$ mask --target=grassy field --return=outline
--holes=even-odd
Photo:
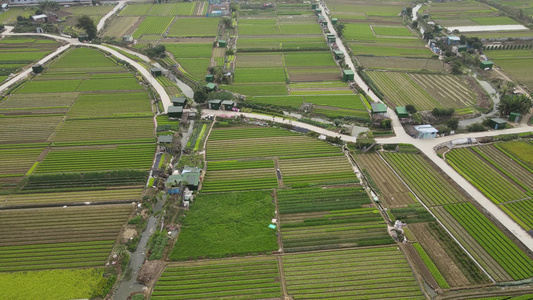
[[[174,56],[176,58],[181,62],[181,58],[210,58],[212,53],[213,48],[212,44],[199,44],[194,43],[190,44],[165,44],[166,50],[167,51],[171,52]]]
[[[277,249],[277,245],[275,232],[268,227],[275,208],[269,192],[253,191],[255,192],[238,192],[208,195],[203,195],[195,198],[195,202],[184,221],[176,244],[170,255],[170,260],[182,260],[204,258],[216,258],[253,253],[267,253]]]
[[[529,90],[533,90],[533,79],[531,78],[529,70],[533,67],[533,50],[489,50],[484,52],[489,59],[490,59],[507,73],[520,83],[524,84]]]
[[[145,34],[160,34],[164,33],[175,17],[146,17],[133,34],[133,38],[138,38]]]
[[[286,81],[286,76],[283,68],[248,68],[244,69],[235,69],[235,77],[234,81],[236,84],[241,83],[280,83]]]

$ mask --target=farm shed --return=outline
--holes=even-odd
[[[182,182],[188,189],[193,190],[197,190],[200,181],[200,177],[201,173],[199,172],[188,172],[186,173],[179,174],[177,175],[173,175],[169,176],[165,184],[168,187],[170,187],[179,186]]]
[[[3,3],[1,7],[2,11],[7,11],[7,10],[9,7],[7,3]]]
[[[336,41],[335,34],[329,33],[327,35],[327,42],[330,43],[335,43]]]
[[[158,68],[151,68],[150,71],[152,76],[154,77],[161,76],[162,74],[162,70]]]
[[[311,7],[313,10],[317,8],[317,4],[315,3],[311,5]]]
[[[171,118],[178,118],[182,117],[183,111],[183,107],[177,106],[169,106],[168,109],[168,117]]]
[[[235,106],[235,102],[231,100],[225,100],[221,102],[221,105],[223,110],[228,110],[226,111],[232,110]]]
[[[331,21],[333,25],[337,24],[338,20],[337,18],[332,18]]]
[[[335,60],[336,58],[337,60],[340,59],[344,58],[344,52],[340,51],[336,50],[338,51],[334,51]]]
[[[132,42],[133,40],[133,39],[132,35],[124,35],[123,37],[122,35],[123,42]]]
[[[214,110],[219,110],[221,105],[222,100],[209,100],[208,103],[208,108]]]
[[[162,143],[172,143],[173,139],[173,136],[171,135],[161,135],[159,136],[158,137],[157,142],[161,144]]]
[[[494,64],[492,61],[482,61],[480,64],[480,68],[483,69],[483,70],[489,68],[487,69],[492,69],[492,68]]]
[[[346,82],[347,81],[353,81],[354,79],[354,75],[355,75],[353,71],[351,70],[343,70],[343,73],[342,80]]]
[[[226,40],[218,40],[218,45],[220,48],[224,48],[228,45],[227,44]]]
[[[519,122],[519,121],[521,114],[517,112],[511,112],[508,119],[511,122]]]
[[[43,23],[47,21],[47,18],[48,16],[44,14],[39,14],[41,15],[36,15],[32,16],[32,20],[36,23]]]
[[[451,35],[447,37],[447,41],[448,45],[455,45],[459,44],[460,40],[460,38],[454,35]]]
[[[387,113],[387,109],[386,105],[382,103],[378,103],[374,102],[375,103],[371,103],[371,113],[374,114],[382,114]]]
[[[213,83],[208,83],[208,85],[207,83],[205,87],[209,92],[212,91],[216,91],[217,89],[217,85]]]
[[[322,13],[322,9],[318,7],[315,9],[315,13],[318,15]]]
[[[466,45],[458,45],[457,48],[458,48],[458,52],[466,52],[468,48]]]
[[[326,20],[322,20],[321,25],[323,26],[327,26],[327,21]]]
[[[429,125],[422,125],[414,126],[414,127],[416,131],[416,135],[415,137],[420,139],[435,138],[437,133],[438,133],[438,130],[428,124]]]
[[[400,107],[396,107],[395,110],[396,113],[399,118],[408,118],[409,116],[409,114],[404,106]]]
[[[32,69],[34,73],[39,74],[37,73],[42,73],[43,69],[43,66],[39,64],[36,64],[32,66]]]
[[[207,74],[205,77],[205,81],[208,82],[213,82],[214,80],[214,75],[212,74]]]
[[[179,106],[183,107],[186,106],[187,102],[187,98],[181,97],[173,97],[172,100],[173,106]]]
[[[506,127],[507,121],[503,119],[499,118],[491,118],[489,122],[490,127],[497,130],[498,129],[503,129]]]

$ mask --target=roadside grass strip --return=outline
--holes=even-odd
[[[511,275],[514,280],[518,280],[528,278],[533,276],[533,260],[525,254],[508,238],[470,203],[462,203],[453,205],[444,205],[445,209],[476,239],[499,264]]]
[[[170,260],[183,260],[207,258],[217,258],[249,254],[268,253],[278,249],[276,232],[268,227],[271,220],[274,216],[275,206],[269,191],[255,191],[251,192],[240,192],[209,194],[205,194],[195,197],[195,201],[183,221],[180,233],[170,256]]]
[[[172,263],[168,265],[155,285],[151,299],[211,299],[215,298],[248,299],[281,299],[282,295],[281,284],[277,260],[275,257],[247,257],[218,260],[206,260],[199,262]]]
[[[314,253],[283,255],[282,260],[283,271],[289,295],[297,299],[318,299],[322,298],[341,299],[425,299],[403,254],[394,246],[389,247],[376,247],[361,249],[340,250]],[[390,276],[390,269],[394,269],[394,276]]]
[[[311,185],[318,184],[352,183],[360,182],[355,175],[351,166],[344,155],[340,155],[338,156],[334,156],[310,158],[279,159],[279,165],[283,178],[283,182],[285,186],[297,185],[301,183],[306,183]]]
[[[465,197],[458,192],[447,180],[443,175],[439,174],[435,168],[421,156],[416,154],[394,153],[387,152],[382,155],[390,165],[398,172],[400,176],[422,201],[428,206],[433,206],[453,203],[457,203],[466,201]]]
[[[473,151],[468,148],[461,148],[457,149],[454,149],[446,154],[446,158],[449,164],[453,167],[471,182],[493,202],[498,204],[514,200],[524,199],[529,197],[529,195],[511,182],[504,176],[491,167],[482,159],[475,155]]]
[[[106,202],[130,202],[137,201],[142,193],[142,189],[134,188],[128,188],[126,189],[117,189],[103,190],[87,191],[65,192],[36,193],[32,194],[14,194],[6,196],[7,202],[2,206],[30,206],[34,205],[63,204],[85,203]]]
[[[102,267],[107,259],[122,226],[131,213],[133,207],[129,204],[123,205],[109,205],[85,207],[50,208],[0,211],[0,234],[2,238],[0,242],[0,272],[9,272],[65,268]]]
[[[414,243],[413,245],[416,250],[424,263],[427,267],[434,278],[437,282],[440,287],[445,289],[450,288],[449,284],[446,281],[434,263],[428,255],[422,246],[418,243]]]

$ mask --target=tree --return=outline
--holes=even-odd
[[[407,16],[411,17],[412,15],[412,7],[406,7],[405,12]]]
[[[425,31],[423,35],[424,40],[428,41],[429,40],[434,38],[433,32],[429,31]]]
[[[412,28],[416,29],[417,27],[418,29],[418,21],[413,21],[412,24]]]
[[[231,29],[232,27],[232,19],[228,17],[224,17],[223,19],[222,17],[222,23],[226,29]]]
[[[85,15],[82,15],[78,20],[76,26],[78,28],[85,30],[88,37],[88,40],[91,40],[95,38],[97,34],[97,28],[93,21],[89,16]]]
[[[459,124],[459,120],[458,120],[454,118],[451,119],[446,122],[446,125],[452,130],[457,130]]]
[[[406,109],[409,114],[414,114],[418,111],[417,110],[414,105],[409,104],[405,106]]]
[[[207,92],[203,86],[194,90],[194,95],[193,97],[195,102],[200,104],[206,102],[207,100]]]
[[[521,114],[525,114],[529,112],[533,104],[531,99],[526,95],[506,95],[502,97],[497,108],[501,116],[506,116],[513,112],[517,112]]]
[[[230,5],[230,9],[232,13],[233,12],[239,11],[240,7],[238,3],[234,2],[233,1]]]
[[[334,28],[336,31],[339,37],[342,37],[346,26],[343,22],[337,22],[334,26]]]

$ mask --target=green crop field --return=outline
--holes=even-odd
[[[304,67],[313,66],[317,67],[328,66],[336,66],[335,62],[330,52],[298,52],[296,53],[284,53],[284,58],[286,67]]]
[[[198,2],[183,2],[179,3],[161,3],[152,5],[150,9],[146,14],[152,16],[189,16],[193,15],[195,7]]]
[[[213,48],[212,44],[208,44],[204,43],[205,44],[165,44],[166,50],[173,54],[173,56],[181,62],[181,58],[210,58],[212,53]]]
[[[48,93],[69,92],[73,92],[77,90],[80,85],[81,80],[51,80],[47,81],[31,81],[25,84],[21,89],[17,90],[17,93],[23,94],[26,93]]]
[[[285,82],[286,80],[284,69],[280,68],[248,68],[244,69],[235,69],[235,77],[234,81],[236,84],[241,83],[268,83]]]
[[[217,34],[217,29],[219,22],[219,18],[211,18],[200,17],[196,18],[178,18],[172,25],[169,30],[168,37],[215,37]]]
[[[298,109],[302,103],[307,102],[319,106],[323,106],[362,110],[366,112],[366,108],[364,104],[358,96],[359,95],[350,94],[352,95],[327,95],[319,96],[315,95],[303,96],[289,96],[255,97],[251,98],[250,101],[260,103],[277,105],[278,106],[290,106]]]
[[[114,37],[118,39],[122,39],[122,38],[135,23],[139,21],[139,17],[118,17],[114,19],[113,19],[110,24],[106,29],[104,33],[105,36]]]
[[[61,147],[53,148],[39,165],[35,172],[41,173],[75,172],[108,170],[129,169],[141,169],[148,170],[151,166],[153,158],[154,148],[154,144],[132,144],[130,145],[120,145],[112,147],[103,146],[101,147],[74,148],[62,149]]]
[[[122,67],[117,66],[113,61],[106,57],[101,52],[90,48],[80,47],[71,50],[64,54],[47,69],[46,73],[53,73],[57,72],[62,73],[68,72],[75,73],[81,72],[88,67],[92,71],[113,71],[118,70],[125,71]]]
[[[33,142],[42,142],[46,141],[58,125],[63,120],[62,116],[25,116],[23,117],[6,117],[0,118],[0,143],[10,143]],[[39,124],[39,126],[35,126],[35,124]]]
[[[77,91],[100,91],[123,90],[139,90],[143,88],[136,79],[130,76],[129,78],[117,78],[97,79],[83,80],[79,86],[78,85]]]
[[[329,154],[327,156],[296,158],[287,157],[279,160],[279,165],[283,178],[283,184],[286,186],[296,185],[304,183],[313,185],[314,184],[327,184],[350,183],[357,183],[358,179],[355,175],[351,166],[344,155],[336,155],[332,156]]]
[[[431,165],[419,155],[414,154],[396,153],[384,153],[383,156],[392,167],[398,172],[400,176],[415,193],[426,205],[431,206],[453,203],[464,202],[465,198]]]
[[[270,53],[261,53],[257,54],[253,53],[240,53],[237,57],[237,68],[255,68],[278,67],[283,67],[283,58],[281,53]]]
[[[506,73],[510,75],[519,82],[527,86],[530,90],[533,89],[533,79],[530,75],[530,71],[533,67],[533,50],[529,49],[530,50],[490,50],[486,51],[486,56],[503,69]],[[528,32],[528,37],[532,34]]]
[[[235,84],[233,85],[224,85],[223,88],[230,91],[244,95],[251,96],[279,95],[288,95],[287,88],[285,84],[249,84],[251,85],[243,84]]]
[[[96,202],[117,201],[130,202],[137,201],[142,192],[142,189],[132,188],[127,189],[119,189],[103,190],[87,191],[47,193],[23,194],[13,194],[6,197],[7,202],[6,202],[1,206],[29,206],[36,205],[59,204],[84,203],[87,202],[95,203]]]
[[[153,128],[153,120],[149,117],[135,118],[120,118],[116,119],[112,118],[92,119],[70,119],[63,123],[61,127],[57,131],[52,141],[56,142],[79,141],[92,141],[101,140],[103,141],[154,137]],[[123,131],[123,128],[128,128],[128,131]]]
[[[221,260],[211,260],[199,262],[172,263],[168,265],[155,285],[151,299],[186,299],[217,298],[240,299],[279,299],[282,294],[277,259],[270,257],[249,257],[245,258],[236,258]]]
[[[84,93],[79,97],[66,115],[70,118],[99,117],[136,115],[142,114],[145,115],[151,115],[150,99],[145,92],[116,92],[112,93]]]
[[[0,171],[0,175],[13,174],[24,174],[33,164],[39,156],[44,149],[40,146],[39,148],[17,149],[0,149],[0,164],[2,167]]]
[[[528,278],[533,276],[533,260],[526,255],[508,238],[472,205],[469,203],[461,203],[463,204],[447,205],[443,206],[489,253],[512,277],[515,280]]]
[[[179,59],[179,64],[189,73],[197,78],[203,78],[207,74],[207,70],[209,67],[210,62],[210,58],[185,58],[183,59]]]
[[[89,298],[98,287],[98,283],[102,280],[103,268],[89,268],[87,269],[64,269],[41,271],[24,272],[4,273],[0,273],[0,284],[2,288],[1,294],[4,299],[37,299],[48,300]]]
[[[250,161],[216,161],[208,162],[208,171],[206,174],[205,181],[202,187],[202,192],[215,192],[224,191],[265,189],[274,188],[278,186],[273,160],[252,160]]]
[[[207,194],[196,197],[194,203],[183,222],[178,239],[170,256],[170,260],[182,260],[204,258],[214,258],[254,253],[264,253],[278,249],[275,232],[268,227],[270,220],[274,215],[275,208],[269,192],[255,191],[253,192],[237,192],[211,195]]]
[[[141,4],[131,5],[132,4],[128,5],[121,11],[120,16],[141,16],[146,15],[148,11],[149,11],[153,4]]]
[[[313,253],[286,255],[282,257],[284,275],[288,293],[296,299],[314,299],[325,297],[332,299],[425,299],[402,252],[394,246],[376,248],[341,250],[317,253]],[[390,276],[390,269],[394,269],[394,276]]]
[[[122,226],[129,216],[132,208],[128,203],[124,205],[111,205],[87,207],[50,208],[0,211],[0,229],[2,237],[0,244],[0,272],[24,271],[63,268],[102,267],[107,259]],[[28,225],[40,230],[27,230]],[[58,214],[62,218],[57,218]]]
[[[491,145],[478,147],[455,149],[446,155],[447,161],[455,168],[492,201],[497,204],[519,224],[527,230],[533,229],[533,222],[529,216],[531,209],[524,200],[527,200],[533,191],[533,171],[525,165],[511,158],[494,146]],[[493,184],[498,181],[498,185]]]
[[[282,34],[321,34],[322,32],[320,26],[317,24],[293,24],[289,25],[281,25],[279,26]]]
[[[357,56],[357,61],[367,69],[386,70],[399,70],[412,71],[427,70],[437,72],[444,72],[444,66],[441,60],[435,59],[422,59],[412,58],[390,57],[384,59],[381,57]]]
[[[146,17],[133,34],[133,38],[138,38],[145,34],[163,34],[171,23],[175,17]]]
[[[406,27],[386,26],[380,26],[374,25],[373,24],[372,29],[376,35],[385,36],[395,36],[410,37],[414,37],[412,32],[407,29]]]

